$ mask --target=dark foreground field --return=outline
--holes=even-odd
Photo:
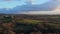
[[[0,34],[60,34],[60,15],[25,15],[19,14],[21,15],[0,15]]]

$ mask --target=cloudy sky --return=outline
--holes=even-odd
[[[35,4],[42,4],[48,2],[50,0],[28,0],[30,1],[26,0],[0,0],[0,8],[13,8],[19,5],[20,6],[25,5],[29,2],[33,3],[32,4],[32,5]]]
[[[23,14],[60,14],[60,0],[0,0],[0,9],[2,8],[11,9],[17,6],[30,5],[28,4],[37,5],[43,5],[43,7],[48,8],[47,10],[49,9],[50,10],[49,8],[54,9],[51,11],[35,11],[23,12]],[[17,12],[18,14],[20,13],[18,12]],[[47,6],[48,4],[48,7]],[[1,12],[2,11],[0,11],[0,12]]]
[[[52,5],[48,6],[51,8],[53,6],[53,8],[55,3],[55,8],[51,11],[32,11],[22,13],[24,14],[43,14],[54,15],[60,15],[60,0],[51,0],[53,5]]]

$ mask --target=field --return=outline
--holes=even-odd
[[[6,23],[7,25],[11,23],[13,23],[13,25],[20,24],[20,25],[18,25],[14,28],[16,30],[17,29],[17,30],[20,29],[22,27],[24,29],[24,28],[27,29],[27,28],[29,29],[29,28],[32,28],[33,25],[34,27],[37,26],[38,28],[42,28],[43,30],[49,30],[49,28],[53,31],[53,30],[59,31],[60,30],[60,15],[23,15],[23,14],[20,14],[20,15],[2,15],[0,16],[0,23],[5,24]],[[21,24],[25,24],[25,26],[21,25]],[[9,26],[6,26],[6,27],[9,27]],[[9,23],[7,24],[7,23]]]

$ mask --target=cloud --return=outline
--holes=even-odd
[[[22,12],[22,14],[44,14],[45,16],[45,14],[49,15],[47,14],[52,15],[60,15],[60,0],[53,0],[52,3],[49,4],[49,7],[54,9],[51,11],[32,11],[26,12]],[[55,7],[55,8],[52,7],[56,6]],[[46,7],[45,4],[44,6]],[[47,4],[46,3],[46,5],[47,5]]]
[[[11,13],[20,14],[60,14],[60,9],[59,11],[55,11],[58,10],[58,9],[60,5],[60,1],[59,0],[57,1],[52,1],[39,5],[31,5],[27,4],[29,5],[17,6],[13,8],[8,11],[4,12],[6,13],[7,12],[13,14]],[[2,11],[3,12],[6,10]]]
[[[41,14],[47,15],[45,14],[50,15],[60,15],[60,5],[58,6],[53,10],[51,11],[32,11],[26,12],[22,12],[22,14],[38,14],[36,15]]]
[[[32,14],[39,15],[37,14],[49,15],[60,15],[60,6],[57,6],[54,10],[50,11],[35,11],[23,12],[20,14]],[[19,14],[19,13],[18,12],[18,14]]]

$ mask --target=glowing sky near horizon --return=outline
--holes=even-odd
[[[28,0],[0,0],[0,8],[13,8],[20,5],[20,6],[25,5],[26,5],[26,1]],[[42,4],[47,2],[51,0],[32,0],[32,5],[35,4]]]

